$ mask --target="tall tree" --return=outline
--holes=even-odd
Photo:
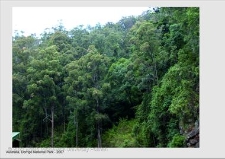
[[[102,120],[107,117],[102,113],[103,109],[102,104],[103,93],[104,77],[107,71],[109,60],[105,55],[101,55],[92,44],[88,49],[88,53],[80,58],[80,59],[69,64],[68,63],[69,76],[65,80],[68,87],[68,92],[69,96],[67,98],[70,103],[74,103],[75,112],[76,116],[79,116],[79,113],[81,111],[86,109],[86,112],[88,112],[92,115],[84,119],[81,120],[91,120],[90,122],[96,125],[97,135],[98,147],[101,147],[101,142]],[[91,133],[86,136],[92,135],[89,137],[93,138],[93,132],[96,129],[86,128]],[[82,123],[78,121],[78,117],[76,117],[77,121],[81,125]],[[85,125],[89,125],[87,122]],[[79,107],[81,110],[79,111]]]
[[[24,107],[29,110],[30,109],[34,109],[38,110],[37,112],[43,111],[41,114],[46,116],[42,116],[43,120],[43,121],[50,120],[52,124],[51,146],[53,147],[54,131],[54,111],[58,103],[57,97],[57,93],[59,89],[57,85],[58,81],[59,79],[60,81],[60,76],[61,68],[58,57],[59,57],[59,54],[56,49],[57,49],[56,46],[50,46],[50,47],[40,50],[37,59],[33,59],[27,69],[28,74],[27,77],[29,80],[29,84],[27,85],[28,93],[30,94],[30,98],[24,101]],[[33,113],[29,115],[36,116],[41,116],[38,114],[33,114]],[[52,115],[49,115],[49,111],[50,113]]]

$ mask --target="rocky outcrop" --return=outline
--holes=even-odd
[[[198,124],[195,124],[195,128],[194,126],[186,135],[186,141],[187,147],[194,148],[199,148],[199,128]]]

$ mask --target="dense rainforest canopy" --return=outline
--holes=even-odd
[[[81,25],[69,31],[61,24],[50,32],[44,31],[39,38],[34,35],[26,36],[18,33],[13,37],[12,44],[13,68],[13,131],[21,132],[21,147],[28,147],[187,147],[187,137],[197,124],[199,120],[199,8],[190,7],[186,8],[176,8],[168,7],[145,11],[142,15],[136,17],[132,16],[124,17],[116,23],[107,22],[104,26],[100,25],[85,28]]]

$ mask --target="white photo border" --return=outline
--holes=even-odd
[[[224,17],[225,13],[224,9],[225,5],[225,1],[205,1],[201,0],[191,1],[183,1],[179,0],[169,1],[160,1],[162,0],[150,1],[99,1],[43,1],[12,1],[1,1],[1,24],[1,41],[0,45],[1,53],[1,102],[0,113],[1,123],[0,128],[1,132],[0,136],[1,158],[75,158],[220,158],[225,157],[224,149],[225,137],[225,120],[224,109],[225,105],[224,100],[225,96],[224,91],[225,81],[223,68],[225,63],[223,58],[225,54],[224,43],[225,32]],[[22,154],[12,153],[5,153],[9,150],[11,150],[12,114],[12,41],[12,8],[15,7],[68,7],[72,6],[77,7],[82,6],[95,7],[100,6],[104,7],[108,6],[139,7],[151,6],[168,7],[200,7],[200,148],[193,149],[181,148],[124,148],[92,149],[53,149],[49,148],[43,150],[53,150],[54,154],[48,153],[44,154],[26,153]],[[29,151],[33,151],[33,149],[21,148],[19,150]],[[56,153],[59,151],[65,151],[62,153]],[[37,150],[42,150],[42,148]]]

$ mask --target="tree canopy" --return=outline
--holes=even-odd
[[[188,137],[199,121],[199,8],[191,7],[164,7],[146,11],[142,15],[135,17],[124,17],[116,23],[110,22],[103,26],[99,25],[86,28],[82,26],[76,27],[71,30],[67,31],[61,23],[53,32],[44,32],[39,38],[34,35],[26,36],[19,34],[12,38],[13,90],[13,131],[21,132],[21,141],[22,147],[189,147],[196,147],[187,144]]]

